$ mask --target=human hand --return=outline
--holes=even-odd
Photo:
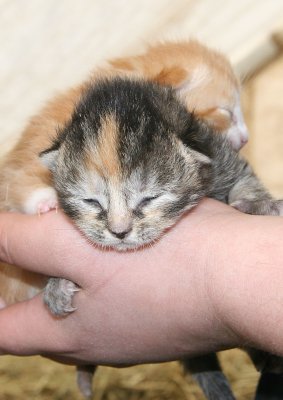
[[[63,214],[50,212],[42,217],[11,214],[0,214],[0,259],[33,271],[69,279],[77,283],[82,289],[75,295],[74,304],[77,310],[66,318],[59,319],[52,316],[43,304],[41,295],[25,302],[10,306],[0,311],[0,324],[5,327],[0,334],[0,348],[3,353],[22,355],[40,354],[71,363],[120,365],[125,364],[165,361],[246,344],[283,355],[281,290],[283,283],[282,252],[283,220],[275,217],[259,217],[242,214],[223,204],[210,200],[206,200],[186,216],[157,243],[140,251],[123,253],[102,250],[90,245]]]

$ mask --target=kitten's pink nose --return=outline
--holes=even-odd
[[[132,219],[129,215],[123,214],[122,214],[118,216],[117,215],[111,216],[108,221],[108,229],[111,234],[116,237],[120,239],[121,239],[125,238],[128,233],[132,230],[133,223]]]
[[[124,231],[118,232],[120,231],[114,231],[109,229],[109,230],[111,233],[113,235],[119,239],[121,239],[125,238],[127,234],[131,231],[131,227],[130,229]]]

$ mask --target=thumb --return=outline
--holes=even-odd
[[[0,334],[0,355],[9,354],[22,356],[43,354],[64,354],[68,353],[74,349],[71,342],[70,337],[67,332],[65,319],[59,319],[52,316],[45,307],[42,300],[42,296],[38,295],[32,299],[3,308],[0,312],[0,325],[2,328]],[[71,314],[67,320],[72,320]],[[68,321],[68,330],[71,328]]]

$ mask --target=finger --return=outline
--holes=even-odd
[[[65,319],[56,319],[50,314],[43,304],[41,296],[37,296],[31,300],[15,304],[5,308],[0,311],[0,325],[2,328],[0,334],[0,354],[24,355],[51,354],[68,354],[69,351],[74,350],[74,345],[71,341],[70,336],[66,333],[71,329],[72,323],[72,316],[68,316],[69,320]]]
[[[72,279],[71,273],[73,264],[75,266],[78,261],[82,259],[82,254],[87,253],[87,249],[92,248],[78,231],[67,217],[62,213],[51,212],[40,216],[31,216],[13,213],[5,214],[0,214],[0,260],[12,265],[16,265],[34,272],[55,276],[60,276],[64,273],[66,278]],[[74,248],[78,251],[70,253],[70,249],[74,250]],[[74,254],[78,258],[74,260]]]

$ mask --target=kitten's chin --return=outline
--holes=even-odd
[[[133,251],[144,248],[151,245],[159,239],[156,238],[152,238],[150,239],[138,242],[122,242],[113,244],[108,247],[110,247],[115,250],[121,252],[129,251]]]
[[[120,252],[130,251],[134,251],[136,250],[144,247],[151,243],[153,241],[143,242],[144,241],[138,242],[124,242],[122,241],[118,243],[112,243],[107,245],[107,247]]]
[[[153,235],[149,236],[146,239],[141,237],[139,241],[137,237],[132,239],[130,238],[122,240],[118,240],[107,238],[95,238],[91,237],[90,239],[93,244],[102,248],[105,249],[113,250],[121,252],[130,251],[134,251],[148,246],[152,244],[158,240],[161,235],[161,234],[157,235]]]
[[[93,245],[100,247],[104,249],[115,250],[121,252],[135,250],[139,248],[143,247],[148,244],[146,242],[126,241],[116,241],[99,239],[91,237],[90,240]]]
[[[131,243],[125,243],[121,242],[121,243],[110,246],[115,250],[116,250],[120,252],[126,251],[135,250],[143,246],[143,244]]]

